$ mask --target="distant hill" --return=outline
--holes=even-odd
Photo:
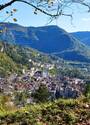
[[[81,43],[74,37],[73,36],[62,29],[54,25],[50,26],[38,27],[24,27],[16,24],[8,23],[1,23],[0,26],[1,33],[0,34],[0,39],[7,42],[14,44],[16,44],[33,48],[45,53],[56,55],[56,56],[61,57],[66,60],[77,61],[86,62],[90,62],[90,49],[88,47]]]
[[[79,40],[86,45],[90,46],[90,32],[88,31],[84,31],[80,32],[76,32],[70,33]]]

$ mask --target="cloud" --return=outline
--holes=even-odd
[[[90,18],[83,18],[80,20],[87,22],[89,22],[90,20]]]

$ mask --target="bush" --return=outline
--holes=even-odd
[[[40,85],[38,89],[31,95],[37,102],[44,102],[48,101],[48,99],[50,95],[50,94],[47,87],[44,85]]]

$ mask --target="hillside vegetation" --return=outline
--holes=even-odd
[[[89,100],[83,97],[84,98],[74,99],[62,99],[56,100],[58,101],[44,103],[40,104],[28,105],[25,107],[21,109],[15,109],[15,106],[14,109],[10,111],[10,110],[11,109],[7,110],[2,109],[0,104],[0,125],[33,125],[89,125],[90,123],[90,104]]]
[[[3,76],[1,77],[9,75],[10,73],[14,73],[14,72],[18,73],[22,72],[20,70],[20,66],[11,58],[4,52],[0,52],[0,76]],[[0,47],[1,49],[2,45],[0,42]]]
[[[42,70],[46,68],[46,65],[54,65],[54,68],[50,70],[49,71],[50,74],[53,75],[58,73],[60,75],[68,76],[72,77],[85,78],[87,77],[87,73],[83,72],[81,69],[77,68],[78,69],[74,68],[73,67],[73,66],[67,62],[62,59],[52,55],[48,55],[35,50],[35,49],[30,48],[26,47],[18,46],[19,45],[14,45],[4,42],[0,42],[0,76],[6,76],[12,73],[22,74],[23,70],[23,69],[28,70],[30,70],[32,67],[36,69]],[[43,68],[40,66],[44,65],[44,67]],[[89,67],[88,65],[88,69],[89,71]],[[76,63],[74,62],[73,62],[74,64]]]
[[[24,69],[26,70],[30,70],[32,68],[36,68],[34,69],[38,68],[39,70],[43,69],[41,67],[41,65],[47,64],[48,66],[49,64],[52,65],[54,64],[55,66],[58,62],[58,65],[62,65],[62,69],[66,65],[62,59],[58,59],[58,58],[54,56],[50,56],[39,52],[33,49],[26,47],[22,47],[17,45],[13,45],[5,42],[0,42],[0,76],[4,76],[8,75],[12,73],[22,74],[22,70]]]

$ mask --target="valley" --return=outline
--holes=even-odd
[[[7,96],[9,95],[12,101],[17,107],[20,106],[20,107],[24,106],[28,103],[33,103],[35,102],[34,97],[33,99],[31,95],[42,85],[45,85],[50,94],[49,97],[48,95],[49,100],[54,100],[58,98],[76,98],[81,96],[85,91],[85,85],[89,80],[90,76],[88,75],[90,71],[89,72],[89,68],[87,68],[89,64],[87,63],[76,63],[64,61],[64,60],[55,56],[53,56],[45,54],[33,49],[10,44],[5,42],[0,42],[0,51],[1,49],[0,56],[0,90],[3,95]],[[17,99],[16,96],[19,93],[22,98],[22,102]],[[22,95],[20,94],[24,94],[25,98],[25,100]],[[18,101],[18,102],[16,105],[15,103]]]
[[[56,125],[54,124],[61,125],[89,125],[90,121],[90,48],[86,45],[78,40],[74,37],[62,29],[56,26],[52,26],[40,27],[37,28],[33,27],[23,27],[17,24],[1,23],[0,30],[4,32],[0,32],[0,124],[3,125],[9,124],[10,125]]]

